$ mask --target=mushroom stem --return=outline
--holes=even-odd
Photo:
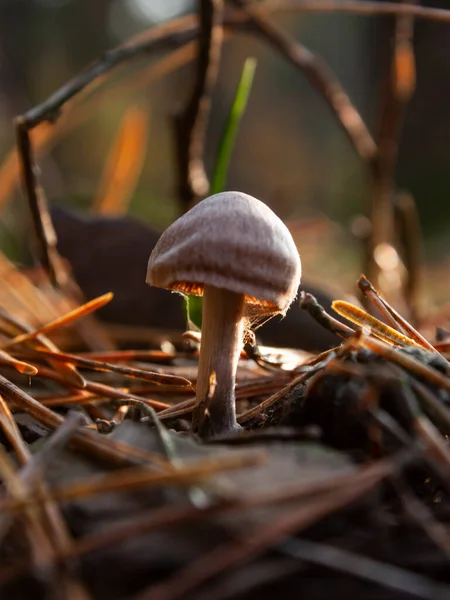
[[[244,322],[243,317],[245,295],[209,285],[204,285],[202,320],[202,332],[196,391],[196,405],[193,418],[193,429],[198,431],[200,436],[205,437],[212,435],[232,433],[241,429],[236,420],[235,395],[235,378],[243,337]]]

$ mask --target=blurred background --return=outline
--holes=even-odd
[[[366,166],[361,162],[327,105],[295,69],[258,38],[240,33],[227,36],[223,49],[220,72],[213,98],[211,121],[206,144],[206,167],[211,175],[221,134],[247,56],[258,59],[248,105],[239,130],[226,188],[243,190],[267,202],[292,229],[300,250],[308,280],[325,279],[351,291],[362,267],[361,218],[368,210],[370,183]],[[195,66],[191,60],[154,81],[146,71],[162,54],[141,58],[117,68],[101,86],[75,107],[64,126],[40,154],[41,180],[50,204],[89,210],[103,190],[106,166],[118,135],[127,118],[139,133],[138,179],[131,195],[128,212],[161,231],[180,214],[172,118],[185,105],[191,92]],[[0,164],[4,167],[14,143],[12,119],[42,101],[107,50],[156,25],[196,10],[196,2],[189,0],[0,0]],[[427,266],[425,292],[436,305],[448,299],[450,212],[450,120],[447,101],[450,96],[450,24],[416,20],[415,26],[416,90],[407,109],[397,168],[397,186],[412,193],[420,215]],[[342,84],[375,137],[389,52],[392,17],[300,13],[274,16],[276,23],[326,61]],[[19,186],[11,184],[3,198],[0,244],[7,257],[23,261],[26,205]],[[446,2],[435,2],[433,6],[447,8]]]

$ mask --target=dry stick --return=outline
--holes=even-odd
[[[56,248],[57,241],[43,189],[38,183],[37,173],[38,167],[35,158],[30,136],[30,129],[26,117],[18,117],[15,121],[18,155],[21,168],[22,179],[29,208],[32,217],[33,227],[37,244],[37,252],[39,261],[53,286],[65,292],[68,296],[78,300],[82,300],[82,295],[76,283],[72,280],[69,273]],[[110,349],[114,347],[103,329],[92,316],[87,316],[84,322],[77,324],[78,331],[88,344],[97,349]]]
[[[329,331],[342,338],[347,339],[355,334],[355,330],[347,325],[342,323],[325,311],[324,307],[321,306],[313,295],[309,293],[301,292],[300,295],[299,304],[300,308],[307,310],[310,315],[322,326]]]
[[[412,45],[414,18],[406,14],[396,17],[392,39],[392,50],[389,58],[383,93],[378,135],[378,152],[374,157],[371,165],[372,185],[371,202],[369,212],[372,227],[367,246],[366,271],[369,278],[375,282],[375,286],[380,290],[387,289],[380,278],[384,267],[377,262],[376,252],[384,243],[395,247],[395,232],[392,197],[395,189],[395,174],[398,158],[399,139],[401,134],[406,108],[413,93],[415,84],[414,57]]]
[[[224,9],[223,0],[198,0],[200,14],[197,68],[197,73],[192,96],[183,112],[174,118],[174,128],[178,169],[178,178],[179,198],[183,209],[187,210],[197,200],[208,193],[209,183],[204,164],[204,148],[211,107],[211,95],[216,82],[218,73],[223,39],[223,23]]]
[[[159,26],[155,27],[131,40],[113,49],[106,51],[99,60],[95,61],[50,96],[42,103],[26,112],[23,117],[29,129],[44,121],[53,121],[57,119],[65,103],[83,90],[98,78],[109,72],[121,64],[144,55],[181,46],[193,40],[198,34],[198,25],[197,20],[193,15],[174,20]]]
[[[33,146],[37,155],[52,146],[62,137],[87,120],[93,117],[100,106],[104,106],[105,101],[109,102],[124,94],[124,88],[132,89],[136,92],[193,60],[195,54],[194,42],[188,42],[159,61],[145,68],[143,72],[139,71],[124,81],[114,82],[105,89],[101,89],[96,95],[93,96],[89,93],[107,78],[103,75],[83,88],[77,96],[67,101],[64,105],[64,114],[53,124],[42,122],[31,131]],[[14,147],[0,166],[0,212],[11,194],[18,178],[18,170],[17,151]]]
[[[367,163],[373,159],[377,150],[375,142],[357,110],[352,104],[348,96],[340,83],[323,59],[315,55],[307,48],[294,40],[287,34],[280,29],[266,16],[246,0],[233,0],[234,4],[243,8],[248,15],[252,26],[259,35],[273,46],[294,66],[305,76],[313,88],[325,99],[349,138],[358,155]]]
[[[352,14],[362,16],[369,16],[388,15],[393,16],[402,15],[414,17],[420,19],[444,23],[450,23],[450,11],[446,9],[433,8],[429,7],[406,4],[400,4],[397,2],[385,2],[358,0],[276,0],[266,2],[257,9],[262,14],[287,14],[300,12],[311,13],[339,13]]]
[[[36,237],[39,262],[48,274],[52,283],[60,288],[65,278],[65,273],[61,269],[56,254],[56,237],[47,208],[43,190],[37,183],[37,169],[27,123],[26,118],[18,117],[15,122],[16,138],[22,179]]]

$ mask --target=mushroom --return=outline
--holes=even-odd
[[[296,296],[301,276],[301,262],[293,239],[288,229],[269,207],[259,200],[240,192],[222,192],[206,198],[178,219],[162,234],[149,259],[146,282],[151,285],[187,294],[203,295],[202,318],[202,332],[193,423],[202,437],[237,432],[240,428],[236,420],[235,397],[235,380],[238,361],[243,341],[245,317],[284,314]]]

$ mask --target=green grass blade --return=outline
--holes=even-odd
[[[220,143],[211,185],[210,193],[213,194],[223,191],[225,187],[232,153],[240,124],[245,110],[253,83],[256,66],[256,58],[249,57],[245,61],[232,106],[228,116]]]

